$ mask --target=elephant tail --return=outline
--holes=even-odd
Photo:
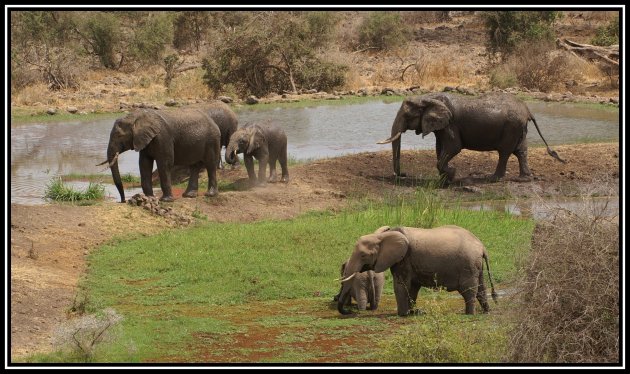
[[[531,113],[529,115],[529,120],[531,120],[534,124],[541,138],[545,144],[547,148],[547,153],[554,158],[563,163],[566,163],[566,161],[560,158],[560,157],[557,153],[557,152],[551,149],[546,141],[543,136],[535,119]]]
[[[488,276],[491,288],[491,295],[495,303],[497,303],[497,299],[498,295],[495,290],[494,287],[490,270],[490,268],[488,260],[488,256],[485,250],[484,249],[483,257],[485,261],[487,270],[488,272]]]

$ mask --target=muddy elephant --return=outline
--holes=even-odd
[[[226,152],[226,162],[233,165],[236,161],[236,156],[239,152],[244,154],[244,161],[251,185],[264,184],[267,182],[274,183],[278,180],[276,172],[276,161],[279,161],[282,171],[281,182],[289,182],[289,176],[287,164],[287,137],[282,128],[272,123],[267,122],[265,123],[250,123],[238,129],[231,137]],[[257,177],[254,169],[254,157],[259,161],[259,171]],[[269,164],[270,172],[269,178],[265,179],[266,170],[267,164]]]
[[[103,163],[108,163],[111,169],[112,176],[121,198],[121,202],[126,202],[117,160],[119,154],[131,149],[139,152],[139,167],[143,193],[148,196],[153,196],[151,177],[154,162],[156,162],[162,191],[161,201],[173,201],[171,186],[171,172],[174,165],[184,166],[190,169],[190,177],[184,197],[197,197],[199,169],[203,167],[207,168],[208,180],[208,189],[205,196],[215,196],[218,192],[216,174],[216,170],[220,153],[220,131],[217,125],[205,112],[194,109],[181,109],[169,111],[143,109],[133,111],[124,117],[116,120],[111,131],[107,151],[107,160]]]
[[[489,93],[476,98],[471,98],[445,93],[433,93],[426,95],[408,98],[403,101],[391,128],[391,137],[377,144],[392,143],[394,173],[396,177],[406,177],[400,170],[401,134],[409,130],[414,130],[416,134],[426,135],[433,132],[436,138],[437,167],[442,183],[446,184],[454,180],[456,170],[448,165],[450,160],[464,149],[480,151],[499,151],[499,160],[494,174],[487,178],[491,181],[496,181],[504,177],[509,156],[513,154],[518,158],[520,173],[519,180],[524,181],[530,180],[531,172],[528,166],[527,157],[528,150],[526,137],[528,121],[533,121],[539,134],[547,147],[547,153],[559,161],[564,162],[555,151],[551,150],[541,133],[535,119],[524,102],[509,93]]]
[[[366,310],[368,302],[370,305],[370,310],[376,310],[380,301],[385,280],[384,272],[376,273],[370,270],[365,272],[359,273],[353,278],[350,293],[351,297],[347,299],[346,307],[350,305],[352,298],[356,301],[359,310]],[[346,260],[341,266],[341,275],[343,276],[347,262]],[[343,289],[343,285],[338,294],[334,297],[334,301],[338,301],[340,295]]]
[[[451,225],[428,229],[405,227],[391,228],[385,225],[371,234],[361,236],[357,242],[346,267],[342,279],[342,289],[338,299],[338,311],[342,314],[351,314],[344,308],[351,295],[352,279],[362,272],[372,270],[379,273],[391,268],[398,316],[407,316],[415,304],[420,287],[436,288],[443,287],[448,291],[457,291],[464,297],[466,314],[475,314],[475,297],[479,302],[484,312],[489,311],[483,275],[483,264],[485,260],[492,291],[492,296],[495,301],[497,296],[493,284],[488,261],[488,254],[483,244],[474,234],[463,228]]]
[[[236,115],[230,107],[230,106],[223,102],[218,100],[214,101],[192,105],[186,108],[202,110],[212,118],[219,128],[221,135],[221,139],[220,144],[222,148],[226,146],[226,152],[231,135],[238,129],[238,120]],[[174,165],[171,173],[172,183],[176,184],[181,182],[190,176],[190,169],[186,166]],[[160,175],[156,172],[154,172],[152,178],[156,182]],[[221,158],[219,158],[219,168],[222,168]],[[199,171],[203,173],[203,168]],[[235,164],[239,163],[237,159]]]

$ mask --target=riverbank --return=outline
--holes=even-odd
[[[139,207],[111,202],[105,202],[89,206],[58,204],[31,206],[11,204],[11,357],[17,357],[50,350],[53,329],[81,306],[81,300],[75,298],[77,282],[86,270],[86,258],[93,249],[115,238],[122,240],[149,235],[182,225],[169,215],[159,216]],[[289,219],[309,211],[339,211],[359,202],[374,199],[385,201],[396,196],[408,196],[411,200],[419,187],[429,186],[437,180],[434,151],[402,151],[402,164],[410,177],[396,184],[391,173],[391,151],[355,154],[297,165],[290,169],[291,180],[290,184],[272,184],[247,190],[244,170],[221,170],[218,178],[236,186],[236,191],[222,192],[214,199],[181,199],[181,191],[176,191],[176,201],[168,206],[180,216],[191,217],[190,222],[246,222],[271,219]],[[495,153],[464,151],[450,162],[457,170],[458,184],[443,190],[428,189],[446,201],[460,201],[514,198],[522,200],[542,196],[546,198],[619,195],[619,143],[595,143],[557,146],[553,147],[568,163],[562,164],[549,157],[544,148],[529,148],[529,165],[535,176],[531,182],[517,182],[518,164],[514,157],[508,161],[506,180],[496,183],[484,183],[482,176],[492,174],[498,158]]]

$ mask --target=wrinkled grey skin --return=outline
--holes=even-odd
[[[231,137],[226,152],[226,162],[233,165],[236,161],[236,154],[240,153],[244,153],[244,162],[248,173],[249,179],[252,185],[277,182],[276,167],[276,161],[279,161],[282,171],[281,181],[285,183],[289,181],[289,177],[287,165],[287,138],[285,133],[279,126],[268,123],[252,123],[244,126],[237,130]],[[259,171],[257,177],[254,169],[254,157],[259,161]],[[265,177],[267,164],[269,164],[270,172],[270,176],[266,181]]]
[[[350,281],[352,284],[350,294],[352,299],[356,301],[359,310],[366,310],[368,302],[370,305],[370,310],[376,310],[380,301],[385,278],[383,272],[379,273],[370,270],[365,272],[359,273]],[[340,295],[343,289],[343,285],[338,294],[334,297],[334,301],[338,301]],[[343,275],[347,261],[341,265],[341,275]],[[350,306],[351,300],[349,297],[345,306]]]
[[[230,137],[238,129],[238,120],[236,115],[228,105],[221,101],[217,100],[206,103],[197,104],[187,107],[189,109],[198,109],[203,111],[212,118],[219,128],[221,135],[220,147],[226,147],[226,153]],[[172,183],[179,183],[186,179],[190,173],[189,167],[176,165],[172,170]],[[219,158],[219,169],[222,168],[221,158]],[[154,180],[158,178],[157,173],[154,173],[153,178]],[[235,164],[238,164],[239,161],[237,157]],[[203,173],[203,168],[199,171]]]
[[[408,98],[404,100],[397,114],[391,129],[391,137],[378,144],[392,143],[394,174],[398,177],[406,177],[400,170],[400,157],[401,135],[408,130],[414,130],[416,134],[426,135],[433,132],[436,138],[437,169],[444,184],[453,181],[456,170],[448,165],[449,161],[463,149],[482,151],[499,151],[499,160],[494,174],[487,179],[497,181],[505,176],[507,162],[510,155],[514,154],[519,161],[520,181],[527,181],[531,175],[527,160],[527,124],[529,120],[533,121],[542,139],[546,143],[533,116],[525,104],[513,95],[504,93],[489,93],[476,98],[470,98],[444,93],[434,93],[426,95]],[[559,161],[564,162],[547,144],[547,152]]]
[[[113,179],[121,197],[121,203],[126,201],[115,154],[133,149],[139,152],[139,166],[143,193],[148,196],[153,196],[151,176],[154,161],[156,162],[163,194],[161,201],[173,201],[171,186],[171,171],[174,165],[190,167],[190,179],[183,197],[193,197],[197,196],[199,169],[206,166],[209,181],[206,196],[215,196],[218,192],[216,174],[216,169],[220,153],[220,131],[215,122],[202,111],[190,109],[181,109],[170,111],[143,109],[133,111],[126,116],[115,121],[110,136],[107,152],[107,161],[110,165]]]
[[[385,226],[378,229],[372,234],[361,236],[357,242],[343,273],[342,289],[338,299],[338,311],[343,314],[351,314],[344,307],[351,295],[352,283],[348,278],[356,273],[372,270],[378,273],[390,268],[392,273],[398,316],[407,316],[415,304],[420,287],[444,287],[448,291],[458,291],[465,299],[465,314],[475,314],[475,297],[479,302],[484,312],[489,311],[483,275],[483,262],[485,261],[492,290],[492,296],[496,303],[496,297],[489,268],[487,251],[479,239],[470,232],[458,226],[450,225],[429,229],[406,227],[392,228]]]

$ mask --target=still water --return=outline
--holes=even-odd
[[[11,126],[11,166],[10,171],[11,203],[30,204],[44,204],[43,197],[46,185],[54,177],[72,173],[110,175],[108,169],[95,165],[105,160],[108,139],[114,119],[93,121],[76,121],[61,123],[31,123]],[[361,104],[347,105],[323,105],[301,108],[274,108],[262,110],[242,110],[237,113],[241,125],[251,121],[272,120],[282,126],[288,136],[288,156],[298,160],[304,160],[331,157],[352,153],[391,150],[391,145],[379,145],[375,142],[389,137],[391,125],[401,103],[376,100]],[[527,102],[549,145],[590,141],[618,141],[619,131],[619,112],[565,103]],[[432,133],[424,138],[407,131],[402,138],[402,149],[434,149],[435,139]],[[139,175],[137,152],[128,151],[118,157],[121,174]],[[543,144],[534,126],[529,123],[528,140],[530,144]],[[107,191],[114,199],[118,195],[113,185],[107,184]],[[130,196],[137,191],[127,191]],[[104,181],[111,182],[105,176]]]

